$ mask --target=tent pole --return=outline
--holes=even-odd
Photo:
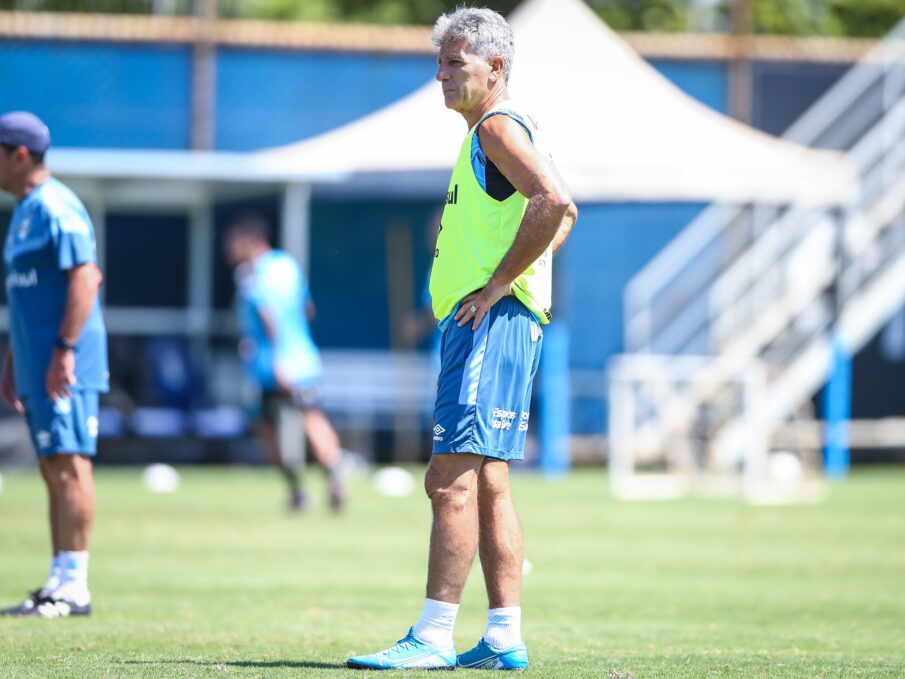
[[[192,71],[191,148],[195,150],[208,150],[214,148],[215,140],[216,76],[216,46],[213,39],[214,25],[217,15],[217,0],[196,0],[195,5],[196,24],[199,28],[194,37]]]
[[[571,467],[569,443],[571,398],[569,380],[569,329],[564,322],[554,321],[544,327],[540,369],[543,390],[540,399],[541,432],[540,467],[545,476],[549,478],[556,478],[568,472]],[[527,413],[517,413],[513,426],[528,426]]]
[[[842,289],[843,277],[847,264],[845,233],[846,220],[843,211],[838,208],[831,213],[836,229],[836,273],[830,292],[833,308],[833,323],[829,333],[830,355],[829,377],[824,390],[823,406],[826,423],[826,440],[824,448],[825,473],[830,480],[838,480],[847,476],[850,468],[849,423],[851,416],[853,352],[839,330],[839,322],[846,299],[850,291]]]
[[[311,198],[311,185],[303,183],[290,183],[285,186],[282,202],[280,232],[282,249],[296,259],[305,276],[309,277],[310,206]],[[287,462],[296,466],[301,476],[304,476],[306,460],[306,444],[303,425],[303,417],[297,409],[281,408],[277,425],[279,446]]]
[[[731,26],[731,32],[733,37],[734,53],[730,62],[729,79],[729,112],[732,117],[744,123],[750,123],[752,119],[753,68],[751,59],[752,39],[752,0],[732,0],[730,16]]]
[[[210,324],[213,295],[212,283],[213,279],[214,235],[213,210],[210,198],[205,190],[203,198],[190,209],[189,238],[189,264],[188,289],[189,323],[187,329],[190,335],[205,339],[210,333]]]
[[[96,253],[98,266],[102,272],[106,272],[106,250],[107,234],[105,188],[101,183],[92,184],[90,195],[84,196],[84,203],[89,214],[95,233]],[[105,302],[107,286],[101,285],[99,292],[101,303]]]
[[[311,188],[309,184],[299,183],[287,184],[284,190],[282,205],[280,230],[282,249],[294,257],[308,278],[309,275],[310,204],[311,198]]]

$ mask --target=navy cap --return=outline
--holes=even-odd
[[[50,146],[50,135],[48,127],[34,114],[24,111],[14,111],[0,116],[0,144],[17,147],[24,146],[33,153],[45,153]]]

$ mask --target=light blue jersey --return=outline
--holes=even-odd
[[[45,376],[64,313],[69,283],[67,271],[78,265],[97,262],[93,227],[84,206],[71,190],[51,177],[18,202],[13,213],[4,248],[5,280],[10,320],[10,330],[17,390],[20,395],[46,395]],[[95,302],[75,347],[75,389],[99,392],[108,390],[107,339],[99,302]]]
[[[236,271],[237,315],[243,342],[241,356],[248,370],[265,391],[277,389],[275,369],[293,386],[306,386],[318,381],[321,375],[320,357],[311,335],[305,311],[310,295],[306,281],[296,261],[285,252],[274,249],[258,257],[253,263],[238,267]],[[262,312],[272,320],[274,331],[273,340],[269,335],[261,317]]]

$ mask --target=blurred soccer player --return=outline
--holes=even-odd
[[[290,507],[302,510],[307,503],[296,466],[280,448],[277,427],[280,411],[290,407],[302,411],[304,431],[311,445],[313,456],[328,472],[330,508],[340,509],[344,500],[344,489],[338,470],[341,454],[340,440],[328,419],[318,406],[321,371],[320,356],[309,331],[308,320],[315,313],[305,278],[296,262],[288,253],[270,247],[268,224],[258,215],[245,215],[230,225],[225,240],[226,256],[235,270],[236,294],[236,311],[241,334],[239,354],[249,373],[259,383],[262,394],[262,416],[259,426],[259,435],[271,463],[281,469],[289,484],[291,493]]]
[[[98,425],[98,393],[108,389],[106,334],[97,295],[103,278],[97,264],[93,227],[85,208],[73,192],[51,176],[42,159],[51,144],[48,127],[30,112],[12,112],[0,117],[0,187],[17,199],[4,248],[4,259],[9,313],[11,347],[4,360],[0,389],[4,402],[26,417],[39,460],[39,467],[49,493],[49,515],[53,555],[49,578],[20,605],[2,611],[7,614],[52,617],[90,614],[91,598],[87,585],[88,543],[95,512],[95,496],[91,458],[96,452]]]
[[[437,19],[432,38],[439,50],[437,75],[447,107],[463,114],[469,128],[451,178],[430,281],[433,309],[444,333],[436,404],[433,453],[424,483],[433,509],[426,600],[420,618],[404,639],[380,653],[348,659],[348,667],[366,669],[456,668],[525,669],[529,664],[520,629],[520,593],[524,546],[522,532],[509,485],[509,460],[523,459],[532,381],[538,365],[543,334],[540,325],[548,322],[552,295],[551,256],[565,240],[577,216],[570,194],[539,144],[537,125],[525,111],[508,101],[507,81],[512,63],[513,43],[510,27],[500,15],[488,9],[461,8]],[[453,629],[465,580],[479,550],[490,606],[485,634],[472,650],[457,656],[453,644]]]

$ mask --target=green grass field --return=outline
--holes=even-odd
[[[532,660],[530,676],[571,678],[720,677],[899,678],[905,676],[905,469],[859,471],[848,481],[831,487],[827,500],[817,506],[756,508],[732,501],[685,500],[656,503],[619,503],[609,497],[604,471],[580,471],[559,484],[521,473],[514,482],[533,570],[524,581],[523,630]],[[90,581],[96,613],[89,619],[0,619],[0,678],[315,677],[362,676],[342,666],[348,654],[378,650],[403,637],[421,610],[430,511],[419,491],[404,499],[379,497],[368,480],[357,481],[347,513],[332,517],[321,507],[295,517],[282,512],[283,487],[275,473],[265,469],[184,469],[182,486],[175,495],[153,495],[140,484],[139,469],[100,470],[97,475],[99,509],[92,547]],[[6,475],[0,502],[0,604],[13,604],[46,576],[48,543],[43,490],[36,473]],[[482,633],[487,607],[478,566],[467,586],[456,630],[457,649],[468,650]],[[321,475],[312,472],[309,486],[321,492]]]

